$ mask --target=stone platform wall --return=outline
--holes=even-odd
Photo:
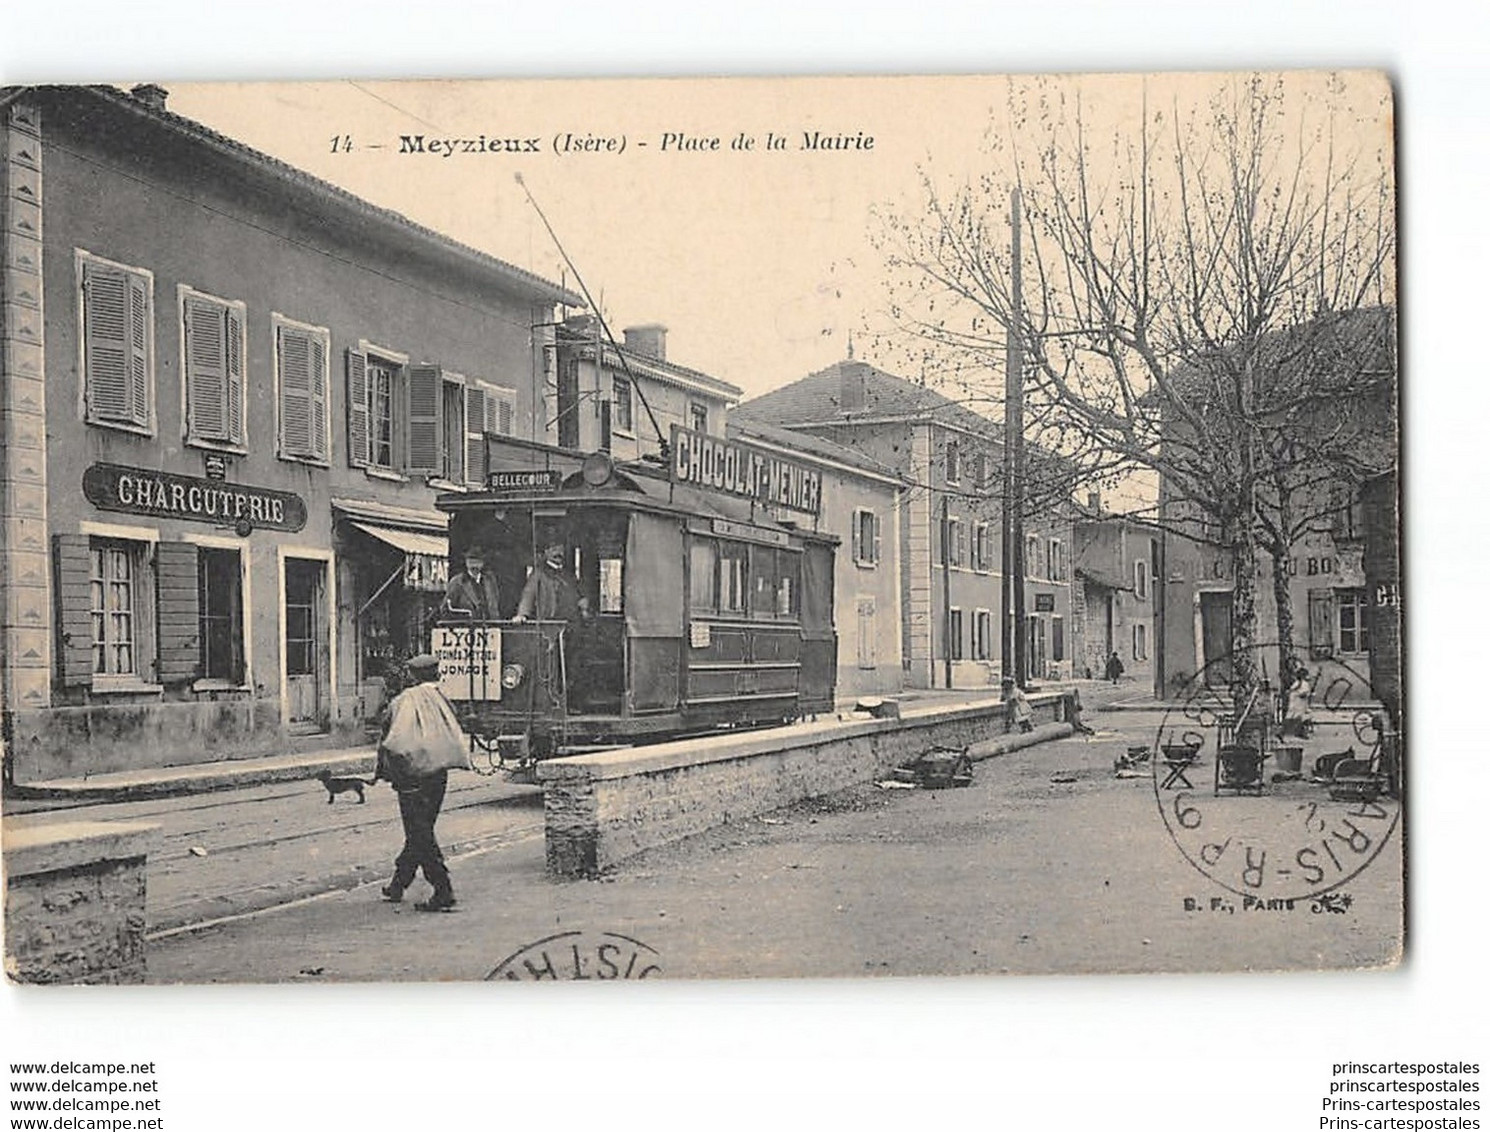
[[[73,822],[6,830],[4,841],[5,895],[5,971],[12,981],[31,984],[141,983],[145,981],[146,857],[158,826],[135,823]]]
[[[998,702],[907,710],[900,720],[856,718],[554,759],[539,764],[538,775],[544,789],[546,858],[550,873],[560,876],[592,876],[638,853],[724,824],[879,778],[900,763],[935,746],[965,748],[976,758],[1070,733],[1063,696],[1056,692],[1029,697],[1037,726],[1034,734],[1006,734],[1003,705]]]

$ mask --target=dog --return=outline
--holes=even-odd
[[[356,792],[358,802],[365,804],[365,787],[374,785],[374,782],[351,777],[341,777],[333,776],[329,770],[324,770],[317,777],[328,793],[328,804],[333,804],[338,794]]]

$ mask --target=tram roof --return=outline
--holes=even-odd
[[[435,503],[443,511],[455,512],[492,506],[539,507],[567,504],[608,505],[727,521],[816,541],[836,544],[841,541],[836,535],[770,517],[765,507],[737,497],[671,481],[647,466],[627,465],[619,468],[612,481],[598,488],[582,483],[553,490],[515,491],[488,491],[441,495]],[[815,523],[820,517],[803,514],[804,522]],[[565,485],[578,477],[566,476]]]

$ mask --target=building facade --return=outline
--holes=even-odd
[[[1268,393],[1267,409],[1256,409],[1247,429],[1270,438],[1252,456],[1262,470],[1254,482],[1251,522],[1257,540],[1255,598],[1259,677],[1278,685],[1293,662],[1303,662],[1321,695],[1346,687],[1358,694],[1374,682],[1373,631],[1377,597],[1366,559],[1369,517],[1377,523],[1378,545],[1386,546],[1384,499],[1391,495],[1390,522],[1397,522],[1394,491],[1380,486],[1395,469],[1398,453],[1395,309],[1380,306],[1326,315],[1262,339],[1254,384]],[[1161,657],[1156,681],[1163,694],[1179,695],[1199,677],[1216,687],[1229,684],[1237,565],[1222,527],[1168,481],[1160,479],[1160,521],[1164,529],[1158,566]],[[1166,439],[1184,451],[1195,447],[1176,421]],[[1205,403],[1204,387],[1197,389],[1196,404]],[[1176,383],[1199,380],[1180,374]]]
[[[148,766],[179,765],[354,738],[381,702],[383,678],[399,657],[420,650],[445,581],[445,525],[434,495],[482,484],[487,433],[539,434],[555,307],[581,301],[558,286],[369,204],[167,110],[161,88],[39,87],[10,91],[6,110],[3,418],[0,422],[5,537],[3,654],[7,755],[17,783]]]
[[[1125,517],[1101,512],[1100,497],[1092,497],[1084,515],[1073,524],[1073,559],[1074,563],[1073,616],[1076,626],[1074,676],[1103,679],[1109,657],[1115,652],[1123,666],[1123,677],[1148,691],[1153,684],[1158,645],[1155,634],[1157,596],[1154,563],[1157,553],[1156,532]]]
[[[667,329],[657,323],[624,328],[622,341],[612,346],[597,317],[579,314],[557,327],[555,376],[551,392],[551,412],[540,437],[563,449],[587,452],[605,450],[622,461],[658,456],[674,425],[714,435],[724,436],[727,410],[740,400],[741,390],[734,385],[668,360],[666,346]]]
[[[833,441],[895,471],[906,483],[899,512],[901,660],[907,686],[917,688],[998,688],[1003,673],[1001,523],[999,470],[1003,453],[996,424],[939,393],[851,358],[741,405],[737,414]],[[1054,507],[1049,514],[1024,520],[1026,647],[1030,676],[1037,680],[1069,678],[1072,670],[1070,517]]]

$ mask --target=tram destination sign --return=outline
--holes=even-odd
[[[562,480],[562,473],[556,470],[538,469],[522,469],[518,470],[498,470],[489,472],[487,485],[490,490],[501,492],[540,492],[557,490]]]
[[[83,479],[84,497],[101,509],[138,515],[178,519],[227,526],[247,524],[254,528],[292,532],[302,530],[308,517],[305,501],[295,493],[210,479],[97,462],[84,471]]]
[[[822,478],[819,472],[760,448],[675,425],[671,429],[671,474],[674,482],[722,492],[764,504],[816,515],[821,512]]]

